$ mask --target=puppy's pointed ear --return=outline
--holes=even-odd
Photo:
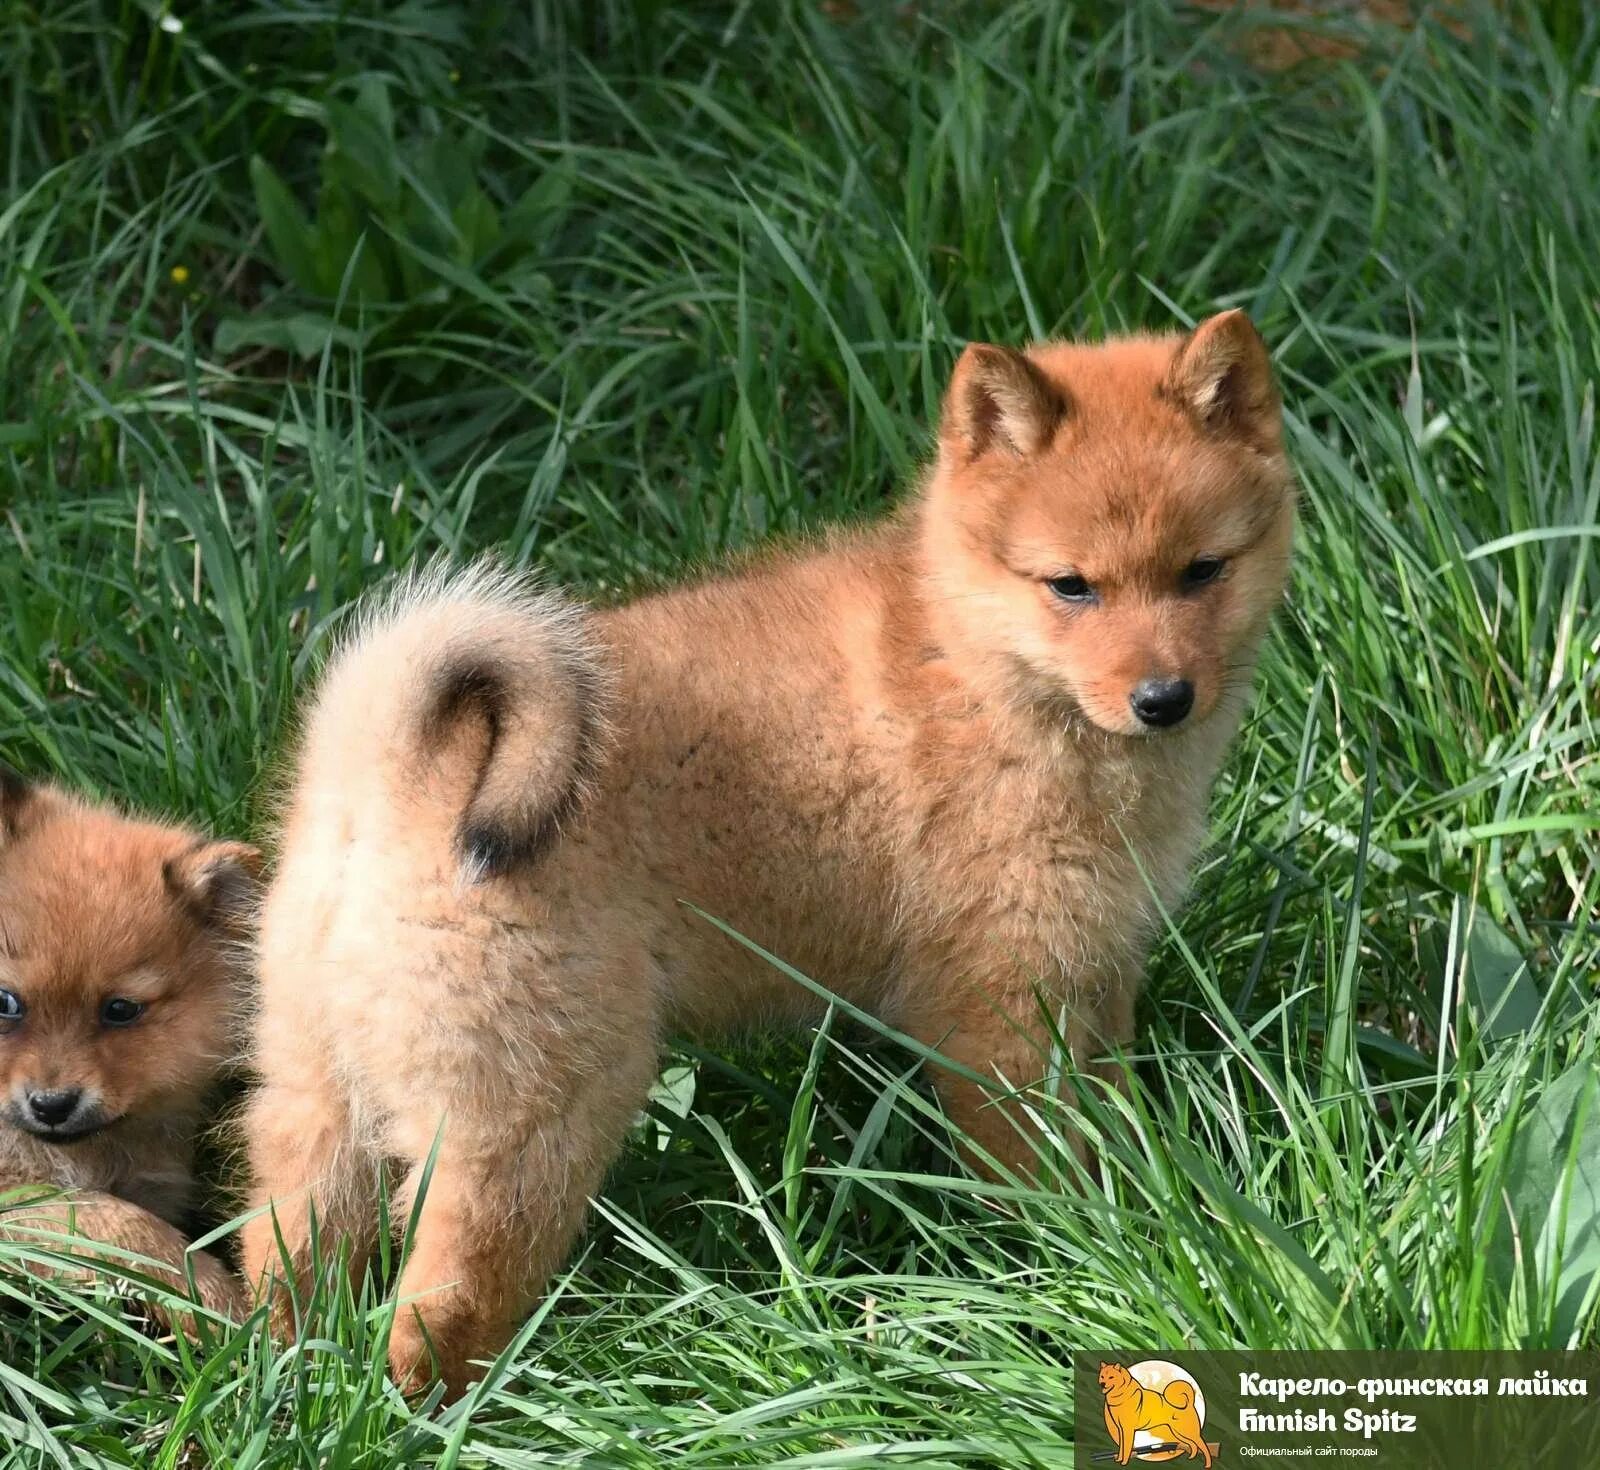
[[[40,798],[38,789],[10,765],[0,761],[0,848],[19,835]]]
[[[1200,323],[1178,348],[1161,391],[1208,430],[1235,433],[1263,446],[1281,445],[1281,409],[1268,352],[1258,332],[1242,310],[1234,309],[1211,317]]]
[[[262,856],[256,848],[236,841],[201,842],[163,864],[163,879],[170,893],[199,923],[223,927],[234,925],[247,916],[259,891]]]
[[[1048,443],[1069,411],[1066,397],[1024,353],[1003,347],[973,342],[963,351],[954,371],[942,410],[940,434],[942,448],[965,463],[994,448],[1025,457],[1038,452]]]

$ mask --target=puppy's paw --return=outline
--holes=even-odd
[[[413,1307],[403,1306],[398,1309],[391,1329],[388,1348],[388,1369],[390,1378],[407,1398],[421,1397],[432,1385],[436,1377],[436,1363],[419,1315]]]
[[[192,1292],[186,1276],[173,1282],[174,1291],[197,1302],[213,1316],[207,1317],[183,1309],[175,1300],[142,1297],[141,1311],[164,1330],[181,1333],[192,1342],[199,1342],[207,1336],[214,1338],[228,1326],[238,1326],[248,1317],[253,1305],[250,1293],[242,1280],[221,1261],[207,1252],[190,1252],[187,1257],[193,1278]]]
[[[197,1295],[202,1305],[235,1324],[244,1322],[254,1307],[253,1297],[243,1280],[220,1260],[207,1252],[192,1252],[191,1257]]]
[[[447,1326],[435,1322],[425,1331],[422,1314],[412,1307],[402,1306],[397,1313],[390,1337],[388,1353],[389,1376],[407,1398],[414,1400],[423,1397],[438,1385],[443,1387],[443,1402],[449,1404],[459,1399],[471,1383],[482,1376],[482,1371],[472,1363],[460,1344],[449,1340]]]

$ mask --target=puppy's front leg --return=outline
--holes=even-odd
[[[1113,1078],[1117,1069],[1094,1061],[1132,1034],[1132,986],[1116,971],[1076,977],[1072,983],[1029,978],[1051,973],[1043,962],[1037,968],[949,960],[918,972],[918,984],[906,988],[907,1001],[898,1020],[908,1033],[983,1080],[981,1084],[952,1069],[934,1067],[932,1077],[951,1122],[964,1141],[963,1156],[979,1173],[993,1173],[984,1155],[1006,1170],[1026,1176],[1038,1172],[1041,1132],[1036,1119],[1050,1116],[1050,1098],[1059,1096],[1073,1071]],[[1073,1132],[1066,1140],[1081,1159],[1084,1141]]]
[[[110,1268],[119,1278],[124,1271],[153,1278],[180,1296],[190,1296],[189,1276],[192,1271],[195,1299],[215,1314],[239,1321],[249,1312],[249,1295],[242,1283],[220,1260],[206,1252],[191,1250],[184,1236],[167,1222],[138,1205],[109,1194],[92,1191],[23,1202],[0,1211],[0,1237],[45,1252],[67,1256],[83,1265],[61,1266],[60,1271],[88,1280]],[[194,1335],[194,1319],[153,1301],[149,1308],[159,1319]],[[44,1277],[58,1269],[44,1261],[29,1261],[26,1268]]]

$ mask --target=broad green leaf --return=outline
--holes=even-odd
[[[1521,1269],[1539,1302],[1549,1305],[1556,1340],[1565,1341],[1579,1325],[1588,1297],[1600,1273],[1600,1067],[1588,1059],[1552,1083],[1518,1126],[1508,1163],[1494,1251],[1496,1265],[1505,1273]]]
[[[400,174],[392,132],[392,120],[385,111],[364,105],[333,101],[326,104],[331,148],[324,166],[336,168],[350,185],[382,216],[397,208],[400,198]]]
[[[308,292],[318,293],[322,290],[310,224],[285,184],[264,158],[256,154],[250,161],[249,169],[258,212],[279,268],[292,283]]]
[[[1543,996],[1514,940],[1483,910],[1473,910],[1469,922],[1463,923],[1459,907],[1452,918],[1453,945],[1446,934],[1437,929],[1425,935],[1420,947],[1429,971],[1429,990],[1435,1001],[1441,1000],[1445,990],[1445,966],[1453,955],[1461,988],[1483,1040],[1492,1043],[1528,1031],[1538,1018]]]
[[[533,247],[545,244],[560,226],[568,211],[575,184],[576,166],[571,157],[564,157],[545,169],[536,182],[524,192],[506,212],[502,227],[506,238],[522,246]]]
[[[500,220],[498,211],[490,198],[474,186],[455,207],[452,218],[459,235],[455,253],[458,263],[464,266],[475,265],[491,252],[500,238]]]
[[[348,292],[351,301],[389,302],[394,299],[390,274],[383,263],[390,247],[380,231],[367,229],[364,212],[357,209],[348,191],[325,179],[319,200],[315,241],[323,296],[332,298],[339,292],[353,255],[359,250]]]
[[[320,313],[304,311],[226,318],[219,323],[214,336],[215,351],[225,356],[247,347],[267,347],[289,352],[303,359],[317,357],[330,340],[340,346],[349,347],[360,345],[363,334]]]

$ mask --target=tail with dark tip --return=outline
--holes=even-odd
[[[403,830],[408,840],[448,840],[468,882],[500,877],[537,860],[578,812],[596,782],[606,743],[609,682],[604,661],[592,643],[583,608],[489,562],[459,570],[435,569],[414,575],[369,608],[331,661],[311,714],[302,771],[321,789],[311,799],[343,807],[363,831]]]

